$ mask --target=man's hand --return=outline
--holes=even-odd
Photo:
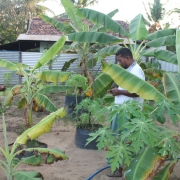
[[[120,90],[118,88],[114,88],[110,90],[108,90],[108,93],[112,94],[114,96],[120,95]]]

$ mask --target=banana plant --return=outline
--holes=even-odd
[[[39,180],[43,180],[43,176],[41,173],[34,171],[27,171],[29,172],[17,170],[20,164],[25,163],[29,165],[38,165],[44,163],[49,164],[53,163],[59,160],[67,160],[68,158],[65,154],[64,152],[57,148],[52,149],[46,148],[27,148],[19,149],[19,146],[26,144],[27,140],[33,140],[43,134],[50,131],[54,121],[59,117],[63,118],[66,114],[64,108],[60,108],[60,109],[52,113],[43,119],[37,124],[24,132],[18,137],[17,138],[13,144],[12,148],[10,148],[7,137],[6,127],[4,114],[5,113],[1,112],[2,116],[3,130],[4,137],[5,149],[0,148],[0,150],[3,155],[5,159],[5,162],[4,160],[0,160],[0,167],[4,172],[6,174],[7,180],[17,180],[21,179],[32,180],[38,179]],[[31,152],[35,153],[32,157],[24,158],[20,160],[16,157],[24,151]],[[46,155],[46,159],[43,163],[42,157],[42,156]]]
[[[67,35],[69,40],[73,41],[71,45],[67,46],[66,44],[62,50],[65,52],[69,51],[72,52],[77,53],[80,57],[76,59],[79,60],[79,66],[81,70],[81,74],[88,78],[89,84],[91,84],[94,78],[94,72],[93,68],[96,64],[96,62],[92,61],[94,53],[98,51],[100,47],[105,47],[103,46],[108,45],[111,43],[116,43],[123,41],[122,38],[120,38],[110,35],[106,33],[104,28],[103,25],[94,25],[92,28],[87,21],[82,20],[82,18],[78,16],[78,11],[79,11],[70,0],[61,0],[61,2],[70,20],[70,21],[69,25],[60,23],[59,21],[44,15],[43,14],[42,18],[45,22],[49,23],[57,28],[62,32]],[[62,69],[63,71],[68,69],[71,64],[76,60],[71,59],[67,62],[64,65]],[[110,18],[114,16],[114,14],[118,12],[118,10],[115,10],[106,15]],[[84,39],[80,38],[84,35]]]
[[[19,108],[25,108],[25,117],[26,123],[28,127],[33,125],[32,116],[32,111],[33,105],[34,103],[34,109],[37,110],[38,106],[41,107],[41,106],[47,109],[48,111],[53,112],[57,110],[57,107],[51,101],[48,97],[47,95],[53,92],[55,93],[62,92],[66,91],[72,87],[68,86],[63,86],[57,85],[58,81],[62,82],[66,81],[71,73],[69,72],[61,72],[48,70],[46,71],[34,71],[41,67],[55,56],[58,52],[63,46],[65,42],[66,39],[63,35],[52,47],[41,56],[39,60],[33,68],[26,69],[24,69],[28,67],[19,63],[17,64],[11,62],[3,59],[0,59],[0,66],[14,71],[18,74],[19,74],[25,78],[25,82],[24,83],[19,85],[15,85],[8,93],[4,101],[3,106],[7,106],[11,105],[14,96],[18,94],[20,94],[21,98],[19,104],[18,103]],[[55,84],[48,84],[47,86],[46,82],[52,82]],[[27,111],[27,116],[26,113],[26,109]]]

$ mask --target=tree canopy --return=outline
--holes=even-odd
[[[0,43],[3,44],[15,41],[17,37],[20,33],[24,33],[27,31],[31,17],[38,17],[43,13],[50,12],[54,14],[51,10],[44,6],[38,4],[41,2],[47,0],[0,0]]]

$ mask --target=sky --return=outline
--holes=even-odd
[[[144,2],[148,8],[147,3],[149,2],[153,2],[153,0],[98,0],[98,3],[93,6],[88,7],[88,8],[93,9],[106,14],[116,9],[120,10],[119,11],[113,18],[115,20],[121,20],[130,22],[134,17],[140,13],[142,13],[144,16],[145,14],[144,6],[142,2]],[[47,1],[43,4],[55,12],[56,15],[60,14],[64,12],[64,10],[62,6],[60,6],[60,0],[53,0],[49,1]],[[164,5],[164,7],[168,10],[179,7],[180,9],[180,0],[161,0],[161,1]],[[180,21],[178,15],[175,16],[170,18],[169,19],[165,18],[167,22],[169,22],[172,24],[172,20],[174,22],[173,24],[177,24],[179,22],[180,25]]]

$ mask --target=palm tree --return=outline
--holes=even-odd
[[[164,17],[165,13],[165,8],[164,10],[163,5],[160,0],[154,0],[154,2],[152,3],[148,2],[148,9],[149,7],[148,11],[147,9],[144,3],[143,3],[146,13],[147,17],[150,22],[149,24],[150,28],[149,29],[149,33],[152,33],[163,28],[161,27],[160,23],[160,19],[161,21]]]
[[[85,7],[93,5],[99,1],[97,0],[71,0],[77,8],[85,8]]]

